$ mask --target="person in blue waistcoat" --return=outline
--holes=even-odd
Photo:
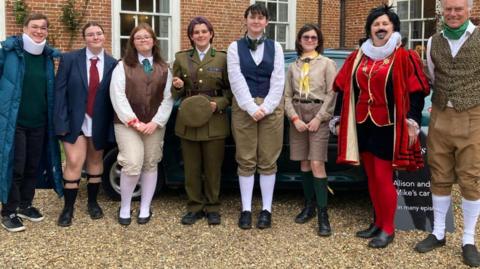
[[[46,44],[49,23],[47,17],[42,14],[35,13],[28,16],[24,23],[22,36],[11,36],[1,43],[0,56],[0,109],[0,141],[2,141],[0,151],[0,199],[2,203],[2,227],[11,232],[16,232],[26,230],[21,219],[26,219],[36,222],[43,220],[44,216],[32,204],[35,192],[36,182],[42,171],[38,171],[41,160],[46,161],[46,176],[53,180],[54,187],[58,194],[62,195],[62,175],[59,146],[53,130],[54,70],[54,58],[59,57],[60,53]]]
[[[259,173],[262,198],[262,208],[257,221],[257,228],[262,229],[271,227],[271,208],[277,168],[276,162],[281,152],[283,139],[284,107],[283,103],[284,79],[284,63],[282,47],[279,43],[265,37],[264,32],[268,24],[269,14],[264,4],[253,4],[246,9],[244,15],[247,31],[244,37],[232,43],[228,48],[227,59],[228,76],[234,97],[232,104],[232,132],[236,145],[236,158],[238,165],[238,171],[242,202],[242,208],[238,224],[241,229],[250,229],[252,220],[251,213],[251,205],[255,172]]]

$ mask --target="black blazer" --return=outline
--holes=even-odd
[[[86,48],[62,54],[55,81],[54,129],[57,136],[63,141],[74,143],[80,134],[86,111],[87,98],[88,94],[88,84],[86,58]],[[114,143],[113,116],[113,109],[109,95],[110,82],[112,73],[118,61],[106,53],[104,53],[104,61],[103,76],[94,101],[94,111],[92,121],[92,137],[94,145],[97,150],[105,149],[108,143]]]

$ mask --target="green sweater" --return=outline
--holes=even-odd
[[[17,118],[17,124],[23,127],[32,128],[38,128],[46,125],[47,117],[47,79],[45,69],[45,59],[43,55],[33,55],[25,52],[25,70],[23,84],[22,95]]]

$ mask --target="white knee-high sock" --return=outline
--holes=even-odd
[[[150,207],[153,196],[155,192],[157,181],[157,176],[158,172],[156,171],[150,171],[146,172],[142,172],[141,177],[141,197],[140,210],[139,217],[144,218],[149,216],[150,214]]]
[[[239,182],[241,194],[242,206],[242,211],[251,211],[252,198],[254,185],[254,175],[246,177],[244,176],[239,176]]]
[[[122,171],[121,173],[120,180],[121,203],[120,216],[122,218],[127,218],[131,217],[130,211],[131,209],[131,201],[133,194],[133,192],[139,179],[140,175],[133,175],[131,176],[126,174]]]
[[[432,234],[434,234],[438,240],[442,240],[445,236],[446,222],[446,215],[450,206],[451,202],[451,195],[445,196],[439,196],[432,194],[432,201],[434,213],[434,226]]]
[[[475,245],[475,230],[477,221],[480,211],[480,200],[473,201],[462,199],[462,205],[464,221],[464,231],[462,241],[463,245],[470,244]]]
[[[264,174],[260,175],[260,184],[262,196],[262,209],[271,212],[272,202],[273,198],[274,188],[276,176],[275,174],[267,175],[262,175]]]

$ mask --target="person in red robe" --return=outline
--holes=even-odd
[[[335,79],[334,88],[338,93],[334,117],[330,123],[332,131],[338,135],[338,154],[337,163],[359,165],[362,160],[368,179],[368,186],[375,213],[375,221],[365,230],[357,232],[356,236],[363,238],[372,238],[368,246],[374,248],[384,248],[393,241],[395,228],[394,221],[397,202],[397,194],[393,181],[393,169],[415,170],[424,166],[418,137],[422,111],[424,104],[424,97],[429,94],[429,85],[423,72],[421,60],[416,52],[407,50],[401,46],[400,23],[398,15],[394,12],[391,6],[383,5],[371,10],[367,18],[365,27],[366,37],[359,48],[349,56]]]

